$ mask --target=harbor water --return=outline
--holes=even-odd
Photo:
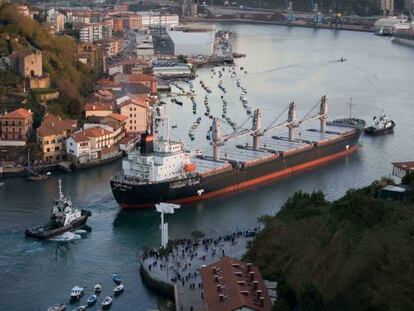
[[[240,126],[248,117],[239,99],[240,89],[235,85],[238,77],[246,89],[249,106],[262,109],[264,127],[268,125],[292,101],[296,102],[299,119],[307,114],[324,93],[328,96],[330,118],[344,117],[349,115],[349,101],[352,96],[352,114],[371,122],[373,115],[378,115],[382,109],[397,123],[394,134],[374,138],[362,136],[358,152],[344,159],[239,193],[181,207],[175,214],[166,217],[170,231],[170,238],[188,237],[193,230],[200,230],[211,236],[222,234],[241,228],[252,228],[260,215],[276,213],[285,200],[296,191],[323,190],[331,200],[337,198],[350,188],[363,186],[380,177],[390,175],[393,161],[413,160],[414,108],[414,91],[412,84],[414,49],[394,44],[387,38],[365,33],[245,24],[219,24],[218,28],[234,31],[238,35],[233,40],[233,51],[246,54],[246,58],[237,59],[237,76],[232,78],[226,67],[222,79],[226,94],[217,88],[218,76],[212,76],[211,68],[201,68],[194,83],[197,94],[197,110],[194,116],[190,98],[181,97],[183,105],[176,105],[165,98],[172,125],[178,126],[170,131],[172,137],[187,141],[189,148],[211,149],[205,137],[212,120],[205,117],[204,92],[199,83],[202,79],[213,92],[208,97],[212,115],[222,115],[221,94],[227,101],[227,115]],[[102,297],[111,294],[115,285],[110,278],[113,273],[121,274],[126,292],[114,299],[112,310],[146,310],[166,306],[168,302],[144,286],[139,275],[138,257],[142,251],[159,245],[159,215],[153,210],[120,210],[110,192],[109,178],[122,168],[119,162],[68,174],[54,174],[48,181],[30,182],[22,178],[4,179],[0,189],[0,310],[45,310],[54,303],[68,301],[70,290],[75,285],[86,286],[86,297],[91,293],[95,283],[102,282],[103,291],[95,309],[99,307]],[[57,178],[62,178],[64,190],[76,207],[91,209],[92,215],[88,222],[93,231],[81,239],[67,243],[33,240],[24,237],[24,229],[42,224],[48,220],[53,199],[57,196]],[[203,118],[194,133],[195,141],[189,141],[188,130],[199,116]],[[231,127],[223,124],[223,133],[231,133]],[[242,143],[250,142],[250,138],[243,138]],[[337,62],[342,57],[346,58],[347,62]],[[179,84],[187,90],[189,85]],[[285,120],[285,113],[279,121]]]

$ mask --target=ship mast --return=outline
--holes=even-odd
[[[352,97],[350,97],[349,106],[349,119],[352,119],[352,108],[353,104],[352,101]]]
[[[62,180],[60,179],[58,179],[58,183],[59,195],[59,200],[63,200],[64,197],[62,189]]]
[[[221,139],[221,127],[220,120],[219,118],[215,118],[213,119],[212,130],[213,152],[213,157],[215,161],[218,161],[220,158],[220,153],[219,146],[222,144]]]
[[[328,117],[328,106],[327,99],[326,95],[324,95],[321,100],[320,111],[319,115],[320,123],[320,129],[321,133],[325,133],[326,123],[326,121]]]
[[[259,109],[256,109],[254,113],[253,120],[253,125],[252,130],[256,133],[252,134],[253,136],[253,148],[254,150],[258,150],[259,148],[259,138],[260,134],[259,133],[261,126],[261,113]]]
[[[289,133],[289,139],[290,141],[294,141],[295,139],[295,130],[297,126],[296,121],[296,104],[293,102],[291,102],[289,106],[288,116],[288,120],[286,121],[290,124],[288,125]]]

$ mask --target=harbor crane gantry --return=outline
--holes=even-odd
[[[296,105],[293,101],[289,104],[288,108],[284,110],[283,115],[288,110],[288,116],[287,120],[278,124],[274,125],[278,119],[282,116],[282,114],[278,116],[269,126],[262,130],[261,127],[261,113],[258,108],[254,111],[252,128],[248,129],[243,129],[227,135],[222,135],[221,126],[221,120],[217,117],[213,119],[212,130],[212,140],[211,144],[213,147],[213,156],[216,161],[220,160],[220,147],[224,145],[228,141],[246,136],[253,136],[253,150],[259,150],[259,143],[260,137],[264,135],[266,132],[288,127],[289,131],[289,141],[295,141],[296,128],[300,126],[302,123],[318,119],[320,120],[320,132],[325,134],[326,128],[326,121],[328,117],[328,102],[325,94],[312,108],[300,121],[297,121],[296,110]],[[315,116],[310,114],[319,106],[319,111]]]

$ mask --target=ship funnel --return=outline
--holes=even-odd
[[[287,120],[289,124],[288,126],[289,130],[289,140],[291,141],[295,140],[295,130],[297,126],[296,121],[296,104],[293,102],[291,102],[289,106],[288,116],[288,120]]]
[[[219,150],[221,142],[221,128],[220,119],[216,118],[213,119],[212,130],[213,152],[213,156],[215,161],[218,161],[220,158],[220,150]]]
[[[320,129],[321,133],[325,133],[326,124],[326,120],[328,117],[328,103],[326,95],[324,95],[321,100],[320,111]]]
[[[259,133],[261,126],[261,113],[259,109],[256,109],[254,112],[253,121],[253,125],[252,130],[256,132],[253,135],[253,148],[254,150],[258,150],[259,148]]]
[[[140,151],[141,155],[145,155],[149,154],[153,152],[153,136],[148,133],[148,130],[147,132],[141,135],[140,146]]]

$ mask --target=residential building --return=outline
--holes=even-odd
[[[138,12],[141,16],[142,24],[142,26],[147,28],[154,27],[160,27],[164,28],[176,25],[180,24],[179,23],[179,16],[175,14],[159,14],[152,12]]]
[[[116,113],[112,113],[106,117],[101,120],[100,124],[108,126],[111,128],[114,144],[117,144],[125,137],[126,133],[126,121],[128,117],[121,114]]]
[[[109,23],[104,23],[102,26],[102,35],[103,39],[108,39],[112,38],[112,31],[113,25],[112,25]]]
[[[86,24],[80,27],[79,38],[80,42],[85,43],[92,43],[101,40],[103,37],[103,28],[102,30],[103,25],[100,23],[95,23],[93,24]]]
[[[134,84],[141,84],[149,88],[152,96],[157,94],[157,79],[152,76],[145,74],[137,73],[135,74],[119,74],[114,76],[114,81],[116,82]]]
[[[141,59],[137,59],[133,58],[134,59],[128,59],[117,62],[107,66],[107,73],[109,76],[113,76],[118,73],[133,74],[138,73],[142,73],[151,75],[152,73],[152,65],[149,61]]]
[[[46,19],[49,24],[53,26],[55,32],[58,33],[62,32],[64,29],[65,20],[65,16],[59,12],[53,9],[51,10],[49,10],[47,14],[47,19]]]
[[[121,115],[127,117],[125,126],[127,135],[131,134],[144,133],[148,128],[148,110],[149,104],[147,100],[142,98],[133,98],[123,102],[119,105],[118,109]]]
[[[116,32],[122,32],[124,29],[124,18],[122,17],[114,17],[113,22],[113,31]]]
[[[113,113],[113,105],[110,103],[96,102],[94,103],[86,103],[84,107],[84,111],[85,115],[86,118],[91,117],[106,117]]]
[[[36,130],[37,136],[37,142],[41,149],[44,161],[58,161],[64,159],[66,156],[66,144],[65,142],[69,135],[76,129],[77,125],[77,120],[62,120],[54,115],[48,114],[43,121],[40,127]]]
[[[106,149],[111,149],[114,144],[112,134],[109,130],[105,129],[99,125],[95,125],[95,126],[87,128],[83,130],[73,133],[66,141],[66,150],[67,156],[74,164],[80,164],[103,159],[102,158],[102,151]]]
[[[25,78],[32,77],[39,77],[43,76],[42,61],[42,55],[41,51],[37,50],[36,52],[26,51],[20,52],[17,57],[17,71],[21,76]]]
[[[201,268],[200,272],[203,288],[204,299],[206,310],[232,311],[236,310],[255,311],[268,311],[272,310],[272,303],[266,286],[258,268],[249,263],[245,263],[236,259],[228,257],[224,257],[218,261]]]
[[[110,38],[109,39],[101,40],[100,42],[103,46],[106,56],[111,57],[118,55],[121,51],[122,53],[124,41],[122,39]]]
[[[381,11],[384,16],[393,16],[394,14],[394,0],[381,0]]]
[[[77,45],[77,57],[79,61],[90,66],[93,69],[99,73],[103,73],[106,69],[106,55],[105,50],[102,44],[96,43],[81,43]]]
[[[29,133],[32,127],[33,117],[31,110],[27,110],[23,108],[18,109],[0,116],[0,138],[2,141],[15,141],[17,145],[25,145]],[[2,143],[4,146],[4,142]]]
[[[142,21],[142,16],[137,14],[129,14],[125,19],[126,28],[130,30],[139,30],[143,28]]]

